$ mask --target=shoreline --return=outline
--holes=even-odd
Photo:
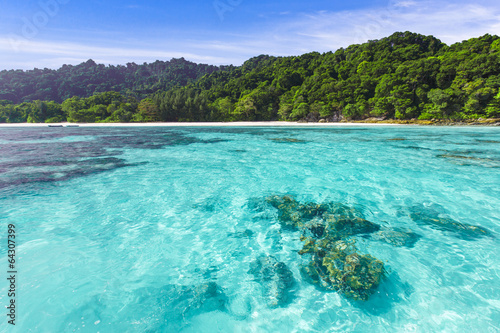
[[[0,127],[37,127],[60,126],[65,127],[68,125],[77,125],[80,127],[328,127],[351,126],[400,126],[406,124],[373,123],[337,122],[339,123],[310,123],[288,122],[276,122],[270,121],[272,122],[156,122],[134,123],[0,123]]]
[[[427,121],[398,121],[394,120],[384,121],[362,121],[340,122],[298,122],[276,121],[258,121],[228,122],[155,122],[111,123],[70,123],[66,122],[60,123],[0,123],[0,128],[17,127],[47,127],[51,126],[60,127],[94,127],[345,127],[352,126],[357,127],[366,126],[370,127],[391,126],[457,126],[461,127],[466,126],[500,126],[500,119],[489,119],[480,121],[470,122]]]
[[[455,122],[444,120],[377,120],[373,119],[333,122],[320,122],[274,121],[246,121],[224,122],[154,122],[132,123],[70,123],[66,122],[58,123],[0,123],[0,128],[4,127],[103,127],[343,127],[352,126],[356,127],[365,126],[371,127],[376,126],[448,126],[468,127],[485,126],[491,127],[500,126],[500,118],[483,119],[472,121]]]

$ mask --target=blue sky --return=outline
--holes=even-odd
[[[239,65],[252,56],[267,54],[278,56],[297,55],[313,51],[324,52],[387,36],[396,31],[411,31],[434,36],[449,44],[488,33],[500,35],[500,3],[490,0],[466,1],[372,0],[331,1],[261,0],[183,0],[179,1],[127,0],[122,1],[86,0],[23,0],[15,1],[0,0],[0,69],[57,68],[64,64],[77,64],[91,58],[99,63],[110,64],[143,63],[182,57],[198,63]]]

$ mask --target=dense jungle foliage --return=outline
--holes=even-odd
[[[209,73],[220,70],[217,66],[193,63],[181,58],[168,61],[157,61],[153,63],[140,65],[133,63],[129,63],[125,66],[121,65],[116,66],[110,65],[96,64],[93,60],[89,60],[76,66],[64,65],[58,70],[46,69],[37,69],[26,71],[18,70],[0,71],[0,99],[9,100],[14,103],[30,102],[36,100],[48,100],[60,103],[68,98],[75,96],[82,97],[89,97],[97,93],[115,91],[127,96],[133,96],[137,99],[141,99],[158,90],[166,90],[178,86],[183,86]]]
[[[471,119],[500,117],[500,37],[487,34],[448,46],[434,37],[408,32],[398,32],[388,37],[322,54],[315,52],[300,56],[278,57],[263,55],[249,59],[240,67],[202,67],[207,74],[195,81],[177,79],[174,83],[170,83],[169,75],[163,77],[159,74],[152,79],[147,75],[131,74],[129,84],[139,86],[141,82],[158,82],[158,86],[146,83],[143,90],[134,88],[141,93],[129,93],[121,88],[116,92],[99,92],[114,89],[102,76],[102,87],[97,90],[93,86],[86,91],[72,97],[61,95],[65,100],[60,105],[52,95],[37,95],[39,100],[29,101],[15,105],[19,97],[9,99],[7,95],[0,93],[5,100],[0,102],[0,122],[51,122],[68,120],[74,122],[185,121],[300,120],[317,121],[337,121],[341,119],[360,120],[372,117],[383,119],[449,119],[455,121]],[[13,80],[9,87],[2,79],[3,71],[0,75],[0,86],[3,91],[23,86],[22,80]],[[83,74],[83,67],[91,61],[78,66]],[[90,64],[90,69],[102,66]],[[91,89],[95,95],[87,97]],[[134,77],[141,78],[136,83]],[[147,97],[142,96],[151,91]]]

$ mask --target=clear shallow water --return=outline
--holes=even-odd
[[[17,229],[18,289],[18,314],[16,332],[318,332],[350,331],[357,332],[498,332],[500,320],[500,186],[500,128],[387,127],[348,128],[81,128],[0,128],[0,218],[4,230],[0,232],[0,244],[6,244],[7,224],[14,223]],[[257,209],[251,204],[271,195],[293,195],[299,202],[337,202],[359,209],[366,219],[387,228],[408,228],[422,237],[411,247],[397,247],[370,237],[356,237],[358,249],[383,261],[389,274],[367,302],[353,301],[336,292],[327,292],[307,282],[299,268],[309,260],[298,254],[301,232],[281,228],[276,208],[264,206]],[[285,265],[293,275],[294,282],[286,291],[288,299],[277,307],[270,306],[265,281],[251,271],[256,259],[270,255]],[[455,230],[446,230],[410,218],[416,211],[487,229],[492,236],[472,238]],[[7,283],[0,284],[0,302],[7,305]],[[7,246],[2,245],[0,253],[6,271]],[[12,330],[3,319],[0,323],[0,331]]]

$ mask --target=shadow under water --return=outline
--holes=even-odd
[[[395,303],[396,304],[409,299],[416,289],[406,282],[403,282],[400,277],[396,272],[391,272],[386,278],[384,283],[380,285],[376,293],[368,300],[363,302],[361,301],[348,300],[352,305],[357,307],[368,314],[378,316],[389,312]]]
[[[0,189],[33,183],[43,183],[59,181],[63,181],[75,178],[82,177],[121,168],[137,166],[147,164],[147,162],[137,163],[128,163],[123,159],[112,157],[107,157],[103,158],[98,158],[88,159],[81,161],[77,160],[71,161],[57,162],[36,165],[43,170],[37,170],[29,172],[24,172],[21,170],[11,171],[0,177]],[[57,166],[57,168],[53,168],[49,170],[43,169],[47,164],[52,167]]]
[[[262,286],[263,292],[267,301],[267,305],[272,308],[285,306],[290,303],[293,297],[293,291],[290,289],[294,286],[295,282],[293,274],[287,266],[272,256],[261,256],[252,262],[248,273],[253,275],[256,281]]]
[[[396,228],[382,228],[381,230],[371,234],[367,236],[365,235],[361,236],[370,240],[374,240],[379,241],[398,247],[403,247],[412,248],[415,244],[422,236],[414,232],[410,229],[406,228]]]
[[[127,303],[116,312],[111,311],[111,302],[117,300],[107,299],[105,295],[95,295],[88,303],[68,314],[59,331],[63,332],[79,330],[83,324],[89,328],[94,328],[115,330],[119,327],[132,331],[153,332],[178,331],[187,325],[189,319],[202,313],[214,311],[226,311],[227,298],[220,286],[213,282],[209,282],[193,286],[185,286],[169,284],[159,288],[148,287],[137,289],[129,293],[121,300]]]
[[[223,142],[228,140],[215,138],[205,140],[190,136],[185,132],[178,130],[159,128],[146,131],[136,128],[132,129],[110,128],[105,130],[91,128],[59,129],[31,128],[27,129],[19,128],[2,131],[0,137],[5,143],[0,144],[3,154],[0,164],[0,189],[39,183],[58,182],[121,168],[138,166],[145,163],[128,163],[125,159],[117,157],[127,149],[163,149],[170,146],[189,145],[198,143],[207,144]]]
[[[487,151],[473,150],[462,150],[458,151],[446,151],[442,154],[436,155],[437,158],[445,159],[449,162],[457,165],[466,166],[476,166],[492,168],[500,168],[500,158],[496,157],[491,157],[491,152]],[[477,156],[482,155],[484,156]]]
[[[304,140],[292,138],[270,138],[269,140],[276,142],[283,143],[305,143],[306,141]]]
[[[456,237],[466,240],[472,240],[483,237],[493,237],[493,233],[482,227],[459,222],[448,217],[444,214],[433,208],[443,211],[442,207],[435,205],[427,207],[423,205],[415,205],[415,206],[408,208],[409,217],[418,224],[424,226],[428,226],[434,229],[452,233]]]

